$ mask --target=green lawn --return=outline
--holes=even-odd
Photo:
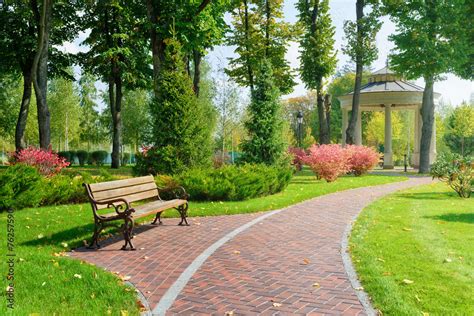
[[[15,213],[15,251],[16,255],[15,272],[15,315],[25,315],[41,312],[41,315],[51,315],[59,310],[61,314],[82,315],[86,310],[89,315],[106,315],[109,310],[115,315],[120,315],[121,310],[128,311],[130,315],[138,313],[135,293],[123,284],[119,278],[98,268],[57,254],[70,250],[82,245],[84,240],[89,239],[93,230],[93,218],[89,204],[54,206],[20,210]],[[385,176],[343,177],[333,183],[318,182],[310,173],[305,171],[295,176],[286,190],[276,195],[239,202],[190,203],[190,216],[229,214],[261,211],[280,208],[317,196],[345,189],[386,183],[404,180],[404,177]],[[1,213],[0,224],[2,234],[6,233],[6,213]],[[0,312],[6,309],[5,290],[0,292]],[[5,237],[0,239],[0,248],[3,254],[6,248]],[[178,216],[176,211],[168,211],[166,216]],[[113,233],[117,231],[117,226],[107,229]],[[6,289],[5,277],[2,286]],[[4,270],[6,265],[1,265]]]
[[[426,312],[430,315],[474,315],[474,199],[461,199],[443,183],[437,183],[400,192],[377,201],[365,209],[357,221],[352,232],[350,243],[353,260],[363,286],[372,298],[376,308],[381,310],[384,315],[422,315]]]

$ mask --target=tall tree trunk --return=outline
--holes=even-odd
[[[120,158],[121,136],[121,113],[122,91],[122,81],[119,75],[113,75],[109,81],[109,93],[110,107],[112,119],[112,141],[111,168],[116,169],[120,167]],[[115,65],[113,73],[119,73]]]
[[[422,105],[421,109],[422,123],[423,121],[420,148],[420,156],[419,173],[426,173],[430,171],[430,154],[431,140],[433,132],[434,118],[434,98],[433,89],[434,81],[433,77],[425,78],[425,86],[423,94]]]
[[[328,94],[326,94],[324,100],[324,104],[326,113],[327,129],[328,138],[329,142],[327,143],[330,143],[331,137],[331,96]]]
[[[200,90],[200,83],[201,71],[200,66],[202,58],[202,54],[197,50],[193,50],[193,56],[194,70],[193,85],[194,91],[196,96],[199,96]]]
[[[352,103],[352,108],[351,115],[346,133],[346,144],[355,144],[355,133],[358,115],[360,115],[359,111],[360,91],[362,80],[363,64],[362,51],[358,50],[356,58],[356,73],[354,89]],[[363,10],[364,6],[364,0],[357,0],[356,5],[357,31],[357,35],[358,47],[361,47],[362,36],[363,36],[362,32],[361,21],[364,16]]]
[[[319,131],[319,140],[320,144],[329,144],[330,142],[327,121],[326,111],[324,103],[324,98],[321,89],[323,88],[319,87],[317,91],[317,107],[318,111]]]
[[[27,121],[29,109],[32,93],[32,69],[31,65],[26,66],[22,72],[23,78],[23,92],[20,110],[16,126],[15,135],[15,147],[17,152],[26,147],[26,145],[24,137]]]
[[[155,95],[156,97],[158,93],[158,87],[157,82],[161,69],[161,64],[164,58],[164,53],[165,45],[164,41],[160,36],[156,30],[158,26],[158,17],[159,15],[158,8],[156,8],[153,0],[147,0],[146,3],[148,19],[151,24],[150,33],[150,38],[152,55],[153,67],[153,78],[154,82],[153,86]]]
[[[38,41],[38,47],[33,64],[32,71],[33,84],[35,92],[37,104],[38,121],[39,131],[39,141],[41,149],[48,149],[50,145],[50,114],[47,103],[47,77],[48,71],[47,67],[48,63],[49,35],[51,22],[52,4],[52,0],[43,0],[42,11],[40,15],[40,19]]]
[[[250,33],[248,5],[248,1],[244,0],[244,14],[245,36],[245,49],[246,47],[247,57],[250,50]],[[247,65],[247,72],[250,90],[251,99],[253,96],[254,88],[254,84],[253,71],[249,57],[248,56],[246,61]]]

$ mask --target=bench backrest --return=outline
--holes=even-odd
[[[128,202],[132,202],[144,200],[152,198],[159,197],[157,187],[152,175],[121,180],[90,184],[87,185],[92,198],[97,201],[111,200],[117,198],[125,198]],[[97,209],[102,209],[107,208],[107,205],[96,205]]]

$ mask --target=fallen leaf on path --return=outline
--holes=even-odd
[[[229,316],[234,315],[234,311],[226,311],[225,314],[227,316]]]
[[[310,260],[307,258],[306,257],[303,261],[303,264],[306,265],[310,263]]]
[[[318,283],[314,283],[312,286],[316,288],[319,288],[320,286],[320,284]]]
[[[277,302],[273,303],[273,306],[276,307],[280,307],[283,305],[280,303],[275,303]]]
[[[240,254],[240,251],[236,250],[232,253],[236,254]]]
[[[127,281],[131,279],[131,276],[126,276],[128,275],[124,276],[121,276],[121,278],[123,281]]]
[[[143,259],[146,260],[150,258],[148,256],[144,256]]]
[[[361,285],[360,287],[356,287],[355,290],[358,291],[363,291],[364,289]]]

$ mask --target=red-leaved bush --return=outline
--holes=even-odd
[[[303,159],[307,154],[305,150],[301,148],[293,147],[289,147],[288,152],[292,157],[292,164],[299,172],[302,168],[303,163]]]
[[[308,150],[308,155],[303,158],[303,162],[311,168],[318,178],[322,178],[329,182],[336,180],[339,176],[344,174],[349,171],[347,151],[339,145],[335,144],[330,144],[328,145],[313,145]]]
[[[66,159],[61,157],[56,153],[50,150],[45,150],[32,147],[27,148],[22,150],[14,155],[14,162],[23,164],[35,167],[42,175],[47,176],[51,176],[60,172],[63,168],[68,167],[70,163],[66,161]]]
[[[375,167],[380,161],[381,155],[372,148],[365,146],[349,145],[344,148],[348,153],[349,160],[348,161],[348,165],[349,169],[354,175],[359,176],[367,172]]]

